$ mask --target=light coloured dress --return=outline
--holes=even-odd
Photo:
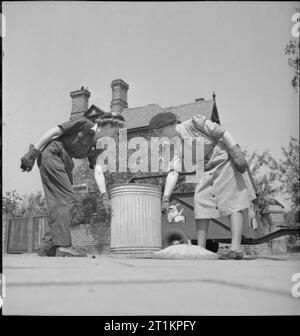
[[[204,143],[204,174],[195,188],[194,201],[194,207],[195,219],[208,218],[217,218],[230,215],[231,214],[249,208],[251,199],[250,194],[243,176],[236,168],[228,153],[227,148],[222,141],[222,137],[225,131],[223,127],[201,115],[196,115],[191,119],[183,122],[177,125],[176,129],[181,138],[190,137],[194,138],[199,137],[203,137]],[[170,166],[170,171],[174,170],[180,172],[181,170],[181,157],[175,154]]]

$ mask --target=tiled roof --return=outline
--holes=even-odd
[[[211,119],[214,110],[216,111],[216,107],[214,108],[214,100],[205,100],[201,101],[193,102],[192,103],[164,108],[157,104],[153,104],[141,107],[133,108],[128,108],[123,111],[122,114],[124,116],[126,123],[126,128],[130,129],[142,127],[147,127],[151,118],[155,115],[161,112],[171,112],[177,115],[181,121],[184,121],[192,118],[194,115],[199,114],[204,115]]]
[[[173,106],[166,108],[165,109],[166,112],[171,112],[175,114],[179,117],[180,121],[184,121],[190,119],[195,115],[200,114],[205,116],[210,119],[213,111],[214,102],[213,100],[209,100],[207,101],[201,101],[177,106]]]
[[[165,110],[162,107],[157,104],[151,104],[142,107],[130,108],[125,109],[122,113],[125,119],[126,124],[126,128],[129,129],[148,126],[150,119],[155,115]]]

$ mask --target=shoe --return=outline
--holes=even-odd
[[[41,246],[38,250],[38,256],[43,257],[51,257],[55,256],[56,251],[56,247],[52,247],[48,248]]]
[[[244,255],[243,257],[243,252],[232,251],[231,249],[231,251],[227,253],[220,256],[219,259],[224,260],[239,260],[243,259]]]
[[[56,249],[56,253],[55,256],[58,257],[86,257],[87,255],[88,254],[80,251],[79,251],[72,246],[70,247],[59,247]]]

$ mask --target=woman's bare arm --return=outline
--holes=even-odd
[[[37,150],[41,150],[49,141],[61,135],[62,134],[62,130],[61,128],[57,126],[47,131],[38,141],[35,145],[35,147]]]
[[[175,187],[178,180],[179,174],[179,173],[175,171],[172,171],[168,173],[166,180],[164,192],[164,196],[170,196],[172,193]]]
[[[106,193],[106,187],[105,178],[102,167],[99,162],[96,162],[96,164],[94,170],[94,175],[96,183],[99,189],[101,194]]]
[[[225,131],[223,137],[222,141],[228,149],[229,154],[235,164],[237,170],[241,173],[245,173],[245,171],[250,168],[248,168],[248,164],[244,154],[237,143],[235,141],[228,131]]]
[[[230,134],[226,129],[222,138],[222,142],[225,144],[228,149],[229,149],[236,145],[236,143],[231,134]]]

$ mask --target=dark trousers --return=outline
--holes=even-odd
[[[43,150],[38,160],[38,164],[49,213],[49,231],[43,236],[42,247],[47,249],[56,246],[71,246],[71,235],[70,226],[72,222],[74,208],[76,204],[76,197],[72,185],[72,171],[74,164],[71,158],[67,153],[60,141],[54,140],[49,143]]]

